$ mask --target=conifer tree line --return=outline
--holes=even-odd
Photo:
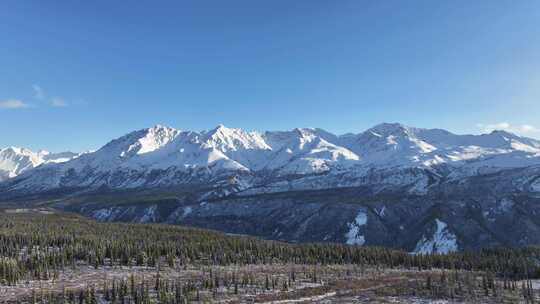
[[[288,277],[283,277],[272,275],[271,277],[267,274],[264,280],[258,280],[253,273],[243,272],[236,272],[214,273],[211,269],[197,280],[183,282],[175,279],[161,278],[158,271],[157,275],[153,278],[131,275],[126,279],[105,279],[99,286],[91,285],[81,289],[65,289],[61,292],[44,292],[42,288],[38,291],[32,291],[31,296],[24,302],[37,303],[60,303],[65,304],[70,303],[91,304],[104,302],[109,303],[142,304],[158,303],[167,304],[185,304],[195,302],[206,303],[220,299],[223,293],[238,295],[240,288],[246,292],[246,288],[251,288],[250,293],[254,293],[274,290],[287,291],[289,287],[295,284],[296,278],[294,272],[290,272]],[[316,281],[315,271],[307,272],[305,268],[303,272],[304,277],[310,277],[312,281]]]
[[[487,249],[476,252],[455,253],[443,255],[413,255],[402,251],[377,247],[363,247],[334,244],[290,244],[247,237],[234,237],[206,230],[167,225],[112,223],[100,223],[74,215],[56,214],[47,215],[37,214],[1,214],[0,219],[0,285],[12,285],[24,280],[46,280],[57,277],[68,267],[74,268],[81,262],[96,268],[107,266],[143,266],[156,267],[160,260],[172,268],[190,264],[201,265],[238,265],[279,263],[313,265],[346,264],[366,265],[387,268],[400,268],[426,270],[435,268],[484,271],[509,280],[540,278],[540,248],[535,247],[518,249]]]
[[[451,271],[443,271],[439,275],[428,274],[423,282],[416,280],[411,289],[415,296],[420,295],[427,298],[452,299],[465,299],[473,303],[484,303],[486,299],[491,298],[494,300],[487,302],[504,303],[524,303],[531,304],[538,303],[539,294],[537,290],[534,290],[532,282],[529,278],[520,282],[503,277],[497,277],[493,272],[486,272],[478,273],[465,271],[453,270]]]
[[[64,289],[60,292],[40,289],[33,290],[30,297],[16,303],[36,303],[88,304],[103,303],[146,304],[155,303],[168,304],[211,303],[244,296],[253,299],[258,295],[265,295],[296,290],[297,281],[302,282],[308,281],[315,284],[331,279],[344,280],[366,276],[372,280],[376,280],[376,274],[384,276],[385,271],[370,269],[371,273],[365,273],[365,269],[348,265],[340,270],[329,271],[325,266],[301,266],[289,265],[289,273],[285,275],[280,271],[261,274],[250,271],[214,271],[211,267],[195,279],[184,281],[169,277],[161,277],[159,268],[155,276],[135,275],[119,279],[105,279],[97,283],[92,283],[81,289]],[[421,272],[417,277],[408,272],[409,278],[404,280],[405,284],[388,284],[388,290],[377,291],[378,293],[395,296],[411,296],[429,299],[445,299],[478,303],[483,303],[487,299],[492,299],[488,303],[523,303],[532,304],[540,302],[538,291],[533,288],[531,280],[516,281],[505,278],[498,278],[491,272],[473,272],[454,269],[450,271]],[[400,274],[407,276],[407,272]]]

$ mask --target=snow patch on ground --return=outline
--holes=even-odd
[[[461,302],[455,302],[453,301],[451,302],[447,300],[441,300],[427,299],[415,297],[385,297],[384,300],[388,303],[400,303],[421,304],[447,304],[452,303],[456,304],[459,303],[463,303]]]
[[[512,200],[505,198],[499,202],[499,204],[496,210],[500,213],[506,213],[510,211],[514,205],[514,203]]]
[[[499,201],[498,201],[496,206],[489,208],[489,210],[483,211],[483,215],[485,219],[491,222],[494,222],[497,218],[498,215],[502,215],[507,214],[512,211],[512,209],[514,205],[514,201],[510,199],[506,198],[504,198]]]
[[[365,237],[361,234],[360,233],[360,228],[365,225],[367,224],[367,215],[364,211],[360,211],[357,215],[354,221],[354,222],[348,224],[349,231],[345,234],[346,240],[346,244],[351,245],[359,245],[361,246],[365,244]]]
[[[184,218],[190,214],[191,214],[193,210],[192,207],[188,206],[186,207],[184,207],[183,211],[182,218]]]
[[[536,181],[531,184],[531,191],[536,192],[540,192],[540,178],[537,178]]]
[[[414,253],[423,254],[435,253],[439,253],[443,254],[456,251],[458,250],[457,241],[456,235],[449,231],[448,226],[446,223],[438,219],[435,219],[436,225],[436,230],[432,236],[430,237],[423,236],[421,240],[417,244]]]
[[[334,292],[330,292],[325,294],[314,296],[308,297],[304,297],[297,299],[280,300],[276,301],[264,302],[261,303],[266,303],[270,304],[270,303],[274,304],[289,303],[303,303],[307,302],[314,303],[314,302],[323,300],[326,298],[335,296],[338,293]]]
[[[483,211],[483,213],[482,213],[485,219],[491,222],[495,221],[495,217],[494,219],[491,215],[491,212],[489,211]]]
[[[140,218],[139,222],[144,223],[151,222],[155,222],[156,220],[156,215],[157,205],[153,205],[145,209],[145,211],[144,215]]]

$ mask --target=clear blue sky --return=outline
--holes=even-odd
[[[12,145],[56,151],[68,149],[78,151],[95,148],[127,132],[159,123],[182,129],[209,129],[220,123],[252,130],[274,130],[298,127],[320,127],[336,133],[358,132],[381,122],[398,122],[421,127],[442,127],[458,133],[477,133],[496,126],[539,138],[540,118],[540,1],[509,1],[316,1],[312,0],[238,1],[40,1],[8,0],[2,1],[0,43],[0,146]]]

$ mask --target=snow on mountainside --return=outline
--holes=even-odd
[[[264,137],[272,148],[273,152],[269,161],[266,165],[266,169],[280,170],[284,173],[291,173],[302,174],[322,172],[327,171],[333,168],[346,167],[351,165],[359,160],[359,157],[351,151],[345,148],[329,142],[325,138],[330,137],[323,135],[329,134],[321,130],[313,129],[294,129],[296,130],[285,132],[265,132]],[[323,133],[322,137],[319,133]]]
[[[253,170],[258,170],[263,168],[267,157],[271,154],[272,149],[265,141],[261,134],[254,132],[249,132],[239,129],[228,128],[222,125],[221,125],[210,131],[205,131],[201,132],[201,139],[202,147],[208,149],[214,149],[220,152],[227,158],[236,162],[246,168],[250,168]]]
[[[475,135],[456,135],[444,130],[411,128],[400,124],[381,124],[355,136],[342,137],[342,144],[362,157],[368,165],[388,167],[394,166],[423,167],[430,168],[444,163],[455,167],[467,166],[486,166],[506,168],[527,166],[540,163],[540,141],[522,137],[503,131],[495,131],[489,134]]]
[[[71,152],[51,153],[43,150],[36,153],[30,150],[24,148],[8,147],[9,148],[0,149],[0,181],[12,178],[27,170],[34,168],[45,163],[58,163],[68,161],[77,155]]]
[[[361,133],[337,136],[320,129],[295,129],[291,131],[263,132],[249,132],[220,125],[212,130],[199,132],[178,130],[160,125],[130,133],[108,143],[98,150],[63,163],[55,163],[48,154],[19,153],[26,161],[14,166],[13,157],[3,156],[0,165],[8,172],[10,178],[23,172],[7,190],[40,191],[65,187],[85,187],[96,188],[104,185],[114,188],[148,187],[211,182],[215,185],[235,186],[231,191],[238,191],[261,185],[272,191],[285,191],[292,188],[302,189],[350,186],[371,183],[394,186],[409,185],[411,193],[422,193],[435,178],[422,173],[426,171],[435,176],[461,177],[508,168],[523,167],[540,164],[540,141],[501,131],[480,135],[456,135],[444,130],[411,128],[400,124],[380,124]],[[47,165],[30,170],[43,162]],[[288,176],[295,176],[294,180],[285,180]]]
[[[399,124],[381,124],[355,136],[349,136],[345,138],[344,145],[362,157],[365,163],[380,166],[408,165],[419,160],[437,149],[437,148],[425,141],[417,137],[415,133],[410,129]]]
[[[419,240],[415,248],[414,253],[421,254],[437,253],[442,254],[446,254],[452,252],[458,251],[457,239],[456,235],[449,231],[446,223],[438,219],[435,219],[436,228],[432,236],[428,237],[424,236]]]

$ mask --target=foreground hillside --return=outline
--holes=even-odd
[[[163,225],[117,224],[98,223],[77,216],[56,214],[47,209],[6,209],[0,216],[0,298],[7,303],[197,303],[201,302],[256,303],[401,303],[426,303],[436,300],[458,303],[517,303],[539,298],[538,283],[527,279],[540,278],[540,268],[537,263],[540,253],[539,249],[503,250],[485,250],[478,253],[439,255],[410,255],[403,252],[381,248],[315,244],[295,245],[235,236],[228,236],[215,232]]]
[[[444,253],[462,250],[475,250],[496,246],[518,247],[540,244],[540,193],[533,191],[530,185],[540,174],[540,168],[510,169],[509,170],[452,181],[446,181],[434,186],[424,195],[408,194],[398,189],[375,191],[372,186],[368,186],[314,190],[302,190],[250,195],[232,194],[224,197],[204,198],[205,189],[161,189],[157,191],[106,191],[95,194],[85,194],[52,200],[47,204],[58,209],[73,211],[104,222],[121,221],[125,222],[178,224],[220,230],[228,233],[254,235],[268,239],[296,242],[329,242],[398,248],[411,252],[427,253],[432,252]],[[29,201],[22,201],[15,204],[21,204]]]

